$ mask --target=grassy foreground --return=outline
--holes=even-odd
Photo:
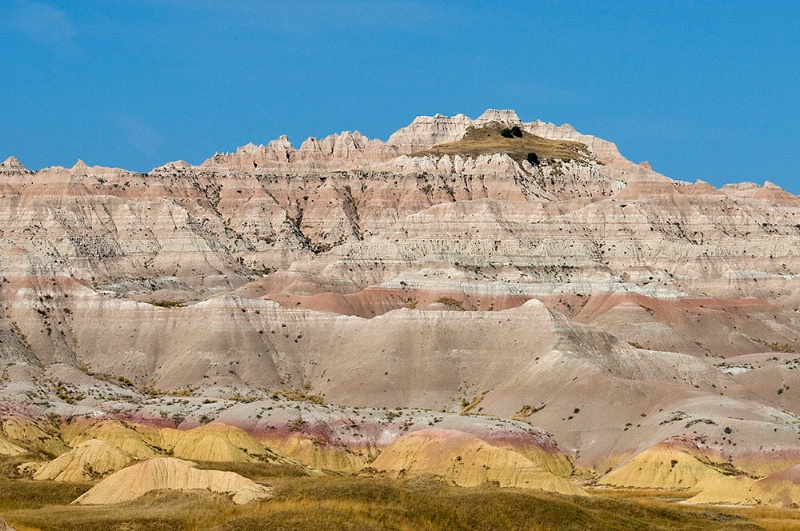
[[[332,476],[300,477],[276,469],[277,476],[270,477],[258,470],[258,480],[275,487],[275,498],[243,506],[235,506],[226,497],[202,492],[178,493],[154,492],[132,503],[109,506],[86,507],[70,506],[69,502],[89,488],[89,484],[63,484],[17,479],[0,478],[0,514],[20,531],[41,530],[151,530],[155,531],[188,530],[368,530],[387,529],[420,531],[446,529],[469,530],[562,530],[611,529],[632,530],[655,529],[760,529],[789,529],[797,522],[793,511],[729,509],[682,507],[636,493],[599,494],[588,498],[575,498],[538,492],[493,488],[464,489],[446,486],[434,480],[393,481],[381,478]]]

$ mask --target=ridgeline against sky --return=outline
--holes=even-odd
[[[357,129],[369,137],[384,138],[419,114],[478,115],[484,108],[515,108],[524,119],[573,124],[577,130],[615,141],[624,155],[635,161],[649,160],[658,172],[684,181],[706,180],[718,187],[727,182],[770,180],[798,194],[797,161],[800,157],[800,108],[797,104],[800,5],[788,2],[656,3],[528,2],[524,3],[351,1],[347,2],[167,1],[124,0],[98,3],[13,0],[0,3],[0,85],[0,160],[16,155],[27,167],[70,166],[80,157],[88,163],[145,171],[178,158],[197,164],[216,151],[228,151],[249,142],[262,143],[286,133],[297,146],[304,138]]]

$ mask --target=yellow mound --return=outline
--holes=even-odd
[[[695,488],[699,490],[699,493],[693,497],[686,500],[686,503],[693,504],[727,504],[750,505],[758,503],[753,494],[752,490],[755,480],[742,476],[714,478],[713,479],[698,483]]]
[[[328,446],[307,438],[292,435],[284,438],[273,438],[261,440],[263,444],[277,452],[290,457],[311,468],[341,472],[356,472],[362,470],[368,464],[363,456],[348,452],[344,449]]]
[[[267,449],[246,432],[238,428],[215,423],[184,431],[172,429],[163,429],[160,433],[162,447],[171,451],[173,456],[196,461],[227,462],[254,462],[272,460],[273,456]]]
[[[689,499],[686,503],[703,504],[731,504],[752,505],[761,504],[788,507],[797,507],[800,503],[800,465],[796,465],[767,476],[759,480],[743,477],[730,477],[699,485],[701,491],[695,496]]]
[[[574,495],[587,495],[582,489],[557,476],[513,450],[493,446],[480,439],[459,431],[438,429],[428,429],[404,435],[388,446],[372,464],[372,468],[399,476],[433,474],[456,485],[468,487],[489,483],[495,483],[502,487],[510,487],[536,489]]]
[[[541,468],[550,472],[560,477],[567,477],[573,474],[574,468],[572,464],[564,454],[550,452],[539,447],[534,444],[527,444],[519,447],[515,447],[503,445],[497,445],[498,447],[507,449],[522,455]]]
[[[119,471],[106,478],[74,501],[75,504],[90,505],[99,505],[120,503],[134,500],[153,490],[203,490],[231,495],[234,503],[243,504],[270,496],[271,488],[260,485],[235,473],[209,470],[201,470],[194,468],[194,463],[173,458],[156,458],[139,463]]]
[[[33,474],[33,480],[48,480],[68,482],[78,482],[95,480],[106,476],[130,465],[133,459],[130,455],[103,441],[93,439],[80,444],[70,451],[47,463]]]
[[[700,483],[724,477],[721,473],[689,453],[685,449],[676,447],[668,443],[661,443],[638,454],[620,467],[603,476],[597,483],[601,484],[622,487],[661,489],[688,489],[693,488]]]
[[[34,452],[39,452],[53,456],[59,455],[69,450],[69,447],[56,437],[53,436],[43,430],[32,421],[16,417],[7,417],[0,420],[0,431],[5,438],[14,445],[30,449]]]
[[[797,507],[800,503],[800,465],[796,465],[772,474],[755,482],[752,489],[755,496],[761,503],[786,507]]]
[[[82,419],[62,427],[62,436],[74,447],[93,439],[103,441],[137,459],[148,459],[159,455],[161,451],[157,444],[158,429],[122,423],[115,419],[92,420]]]
[[[28,453],[25,449],[12,443],[4,438],[0,436],[0,455],[7,456],[19,456]]]

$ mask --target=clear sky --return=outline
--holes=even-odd
[[[31,169],[54,165],[71,166],[76,160],[143,171],[177,159],[198,164],[218,151],[231,151],[247,142],[264,143],[285,133],[297,147],[305,138],[353,129],[381,140],[419,115],[464,113],[475,118],[487,108],[514,108],[523,120],[570,123],[580,131],[616,142],[622,154],[635,161],[649,160],[656,170],[678,180],[706,180],[717,186],[730,182],[769,180],[800,194],[800,2],[756,1],[533,1],[515,2],[346,0],[342,1],[168,0],[0,0],[0,160],[13,154]]]

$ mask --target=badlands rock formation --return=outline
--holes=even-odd
[[[203,490],[230,495],[235,504],[244,504],[269,497],[272,489],[256,483],[235,473],[210,470],[200,470],[194,467],[194,463],[174,458],[156,458],[136,464],[113,474],[96,485],[73,502],[80,505],[100,505],[120,503],[136,499],[154,490]]]
[[[612,485],[690,488],[720,474],[766,477],[800,460],[800,260],[800,199],[770,183],[723,186],[675,181],[624,158],[613,143],[559,125],[523,121],[512,111],[489,111],[478,117],[419,117],[384,142],[347,132],[293,146],[286,137],[214,156],[197,167],[179,160],[145,174],[84,164],[31,171],[12,157],[0,164],[0,452],[13,455],[21,448],[42,460],[52,459],[91,439],[100,439],[138,460],[172,455],[207,460],[297,459],[317,468],[354,471],[368,464],[401,436],[429,428],[455,430],[497,447],[526,455],[525,424],[549,432],[549,450]],[[215,420],[234,428],[187,431]]]
[[[33,475],[33,479],[72,482],[78,482],[89,481],[104,477],[131,464],[133,460],[132,456],[114,446],[100,440],[92,439],[81,444],[38,469]]]
[[[723,504],[752,505],[763,504],[795,508],[800,505],[800,465],[796,465],[757,480],[749,477],[741,476],[728,476],[701,483],[698,487],[699,493],[685,502],[696,504]]]
[[[552,472],[565,472],[558,456],[540,451],[536,457],[530,459],[515,451],[494,446],[478,438],[459,431],[435,429],[425,429],[402,436],[385,449],[371,465],[373,469],[391,473],[399,477],[418,475],[432,475],[437,476],[455,485],[469,487],[492,483],[501,487],[530,488],[572,495],[587,495],[584,491]]]

